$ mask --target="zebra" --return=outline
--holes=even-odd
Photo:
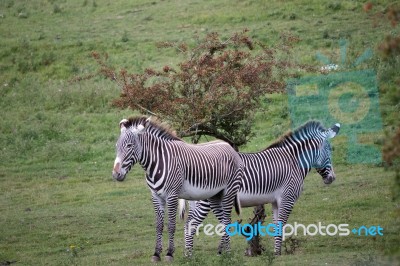
[[[335,137],[341,128],[339,123],[326,130],[319,121],[310,121],[292,132],[287,133],[277,141],[262,151],[254,153],[238,153],[244,164],[244,173],[242,182],[238,194],[241,207],[251,207],[271,203],[273,212],[273,221],[276,225],[280,222],[285,225],[296,201],[301,194],[305,177],[310,172],[311,168],[316,168],[317,172],[321,175],[325,184],[331,184],[335,179],[335,174],[333,170],[331,158],[331,147],[328,139]],[[210,209],[209,201],[196,201],[189,202],[190,209],[185,227],[185,248],[187,257],[192,254],[193,246],[193,236],[198,226],[206,217]],[[276,256],[281,254],[281,248],[282,236],[277,235],[275,238],[274,252]],[[182,220],[185,212],[184,205],[186,203],[179,201],[179,213]],[[220,220],[219,214],[215,213],[218,219]]]
[[[151,192],[156,219],[156,240],[155,251],[152,257],[153,262],[160,261],[160,255],[162,251],[162,233],[164,225],[165,204],[167,206],[169,242],[167,253],[165,257],[166,261],[172,261],[175,249],[174,244],[178,198],[193,200],[209,199],[210,208],[221,217],[221,221],[225,226],[231,223],[232,206],[235,206],[236,213],[241,213],[236,196],[242,177],[242,162],[238,154],[228,143],[221,141],[215,141],[196,145],[187,143],[178,137],[168,128],[155,121],[151,121],[145,117],[134,117],[129,119],[123,119],[120,123],[120,136],[116,144],[116,157],[112,174],[113,178],[118,181],[123,181],[133,165],[137,162],[142,166],[146,173],[146,180]],[[229,251],[230,247],[230,236],[226,234],[221,237],[218,252]]]

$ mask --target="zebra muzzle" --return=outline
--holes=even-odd
[[[117,180],[118,181],[123,181],[125,179],[125,175],[121,174],[122,173],[118,173],[113,171],[112,175],[113,179]]]
[[[325,178],[324,179],[324,183],[326,184],[330,184],[335,180],[335,176],[334,175],[330,175]]]
[[[123,181],[125,179],[125,175],[121,173],[120,174],[121,167],[120,169],[120,164],[118,161],[114,166],[112,174],[113,179],[117,180],[118,181]]]

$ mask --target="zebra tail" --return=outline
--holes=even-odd
[[[240,217],[241,211],[241,206],[240,202],[239,197],[237,194],[235,197],[234,208],[235,206],[235,211]]]
[[[184,220],[185,213],[186,211],[186,204],[185,199],[179,199],[178,202],[178,213],[181,220]]]

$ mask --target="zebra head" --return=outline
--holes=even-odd
[[[333,170],[332,162],[331,157],[331,146],[328,139],[332,138],[336,136],[340,129],[340,124],[338,123],[324,132],[323,133],[324,138],[319,148],[314,166],[319,174],[321,175],[325,184],[331,184],[335,179],[335,174]]]
[[[121,132],[120,136],[116,144],[116,157],[112,174],[113,178],[118,181],[123,181],[133,165],[139,160],[139,157],[141,146],[138,140],[138,135],[144,132],[146,126],[148,121],[146,120],[144,125],[142,124],[132,124],[128,119],[123,119],[119,124]]]

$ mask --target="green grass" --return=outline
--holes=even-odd
[[[321,65],[315,56],[318,51],[336,63],[340,61],[339,39],[343,38],[349,41],[348,62],[352,62],[369,47],[374,51],[374,57],[360,65],[359,69],[376,69],[378,78],[383,129],[382,135],[374,136],[373,142],[380,150],[385,140],[385,132],[390,132],[398,122],[399,105],[386,92],[395,86],[391,81],[399,71],[380,59],[376,47],[386,33],[398,33],[398,28],[391,28],[387,23],[376,18],[362,11],[363,1],[215,1],[164,1],[52,0],[44,1],[5,0],[0,2],[0,204],[0,264],[15,260],[17,265],[148,265],[154,248],[155,234],[153,209],[142,169],[137,165],[124,183],[112,182],[111,172],[115,154],[114,145],[119,133],[118,124],[121,118],[135,114],[129,110],[120,110],[110,107],[110,101],[120,93],[117,85],[100,77],[80,82],[70,82],[74,78],[97,72],[97,65],[90,55],[93,50],[109,55],[108,63],[134,71],[176,63],[181,59],[171,50],[158,50],[154,44],[159,41],[184,41],[192,44],[195,36],[218,30],[224,37],[248,27],[252,37],[269,44],[276,43],[281,32],[289,32],[302,38],[293,55],[298,62]],[[190,260],[183,258],[183,222],[178,222],[175,260],[177,265],[245,265],[266,264],[269,260],[275,265],[354,265],[399,264],[399,202],[391,200],[395,173],[386,170],[379,164],[348,164],[346,139],[340,135],[332,141],[334,149],[333,155],[337,179],[331,186],[325,186],[314,170],[306,179],[304,190],[289,219],[289,223],[347,223],[351,226],[378,225],[384,228],[384,237],[364,237],[351,235],[346,237],[298,236],[299,246],[292,255],[286,255],[276,258],[267,253],[260,257],[250,258],[243,256],[246,243],[241,237],[232,237],[232,256],[216,256],[218,237],[199,236],[195,240],[195,257]],[[254,127],[255,137],[241,150],[259,151],[291,128],[287,95],[270,95],[264,102],[264,109],[257,114]],[[389,1],[373,1],[375,11],[383,10]],[[263,241],[269,252],[273,250],[273,240],[267,237]],[[242,217],[245,221],[250,217],[253,209],[245,209]],[[211,214],[207,222],[217,223]]]

